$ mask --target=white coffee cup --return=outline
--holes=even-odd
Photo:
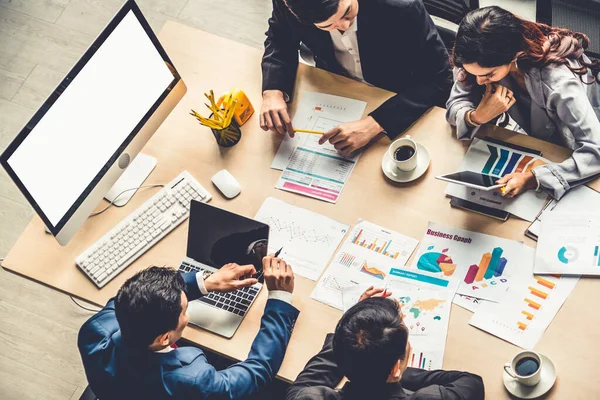
[[[397,169],[401,171],[408,172],[414,170],[417,166],[417,155],[418,147],[416,142],[410,138],[410,135],[405,135],[404,137],[396,140],[391,144],[387,152],[388,157],[393,161]],[[411,147],[414,151],[413,155],[408,159],[399,161],[394,157],[396,150],[403,146],[407,146]]]
[[[504,369],[508,375],[517,380],[521,384],[527,386],[534,386],[538,384],[541,378],[542,360],[538,353],[531,351],[522,351],[515,356],[511,362],[504,365]],[[537,369],[531,373],[532,369],[530,367],[528,371],[524,371],[528,366],[535,365],[531,362],[537,363]],[[533,359],[528,361],[523,359]],[[524,360],[522,364],[518,364],[523,361]]]

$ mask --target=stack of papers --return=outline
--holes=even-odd
[[[544,162],[549,162],[535,154],[515,149],[495,143],[475,138],[469,148],[460,166],[458,171],[471,171],[494,176],[499,178],[511,173],[525,172],[532,168],[534,162],[540,160]],[[535,219],[547,200],[547,194],[531,191],[527,191],[513,198],[504,198],[496,191],[483,191],[456,184],[449,183],[445,193],[450,196],[473,202],[482,205],[506,211],[518,217],[531,222]]]
[[[284,170],[275,187],[280,189],[297,193],[333,203],[337,201],[361,154],[350,157],[342,156],[329,142],[319,145],[320,134],[296,133],[295,138],[290,138],[287,134],[282,142],[271,167]],[[311,92],[306,92],[303,97],[293,120],[293,126],[298,129],[303,129],[326,132],[343,123],[361,119],[366,106],[366,102],[326,94]]]
[[[314,299],[343,311],[343,297],[342,292],[343,288],[362,285],[379,287],[383,287],[384,282],[392,270],[404,266],[417,245],[417,240],[386,229],[366,221],[362,221],[355,225],[350,234],[317,284],[311,296]]]

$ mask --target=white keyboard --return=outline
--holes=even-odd
[[[192,177],[187,171],[183,172],[129,215],[121,222],[76,258],[76,264],[100,289],[171,231],[188,218],[191,200],[195,200],[207,203],[212,197],[209,192]]]

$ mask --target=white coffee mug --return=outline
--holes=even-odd
[[[528,386],[534,386],[538,384],[541,378],[542,360],[538,353],[531,351],[522,351],[515,356],[511,362],[504,365],[505,372],[523,385]],[[528,358],[537,364],[537,368],[533,373],[524,374],[525,365],[518,366],[521,361]]]
[[[406,135],[402,138],[398,139],[391,144],[388,150],[387,154],[389,158],[393,161],[395,165],[398,170],[406,172],[414,170],[417,166],[417,155],[418,147],[416,142],[410,138],[410,135]],[[396,150],[403,146],[408,146],[413,148],[414,152],[412,156],[408,159],[399,161],[394,157]]]

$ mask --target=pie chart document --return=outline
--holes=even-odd
[[[551,213],[542,220],[534,264],[534,273],[541,274],[586,275],[600,275],[600,214],[580,213]]]

